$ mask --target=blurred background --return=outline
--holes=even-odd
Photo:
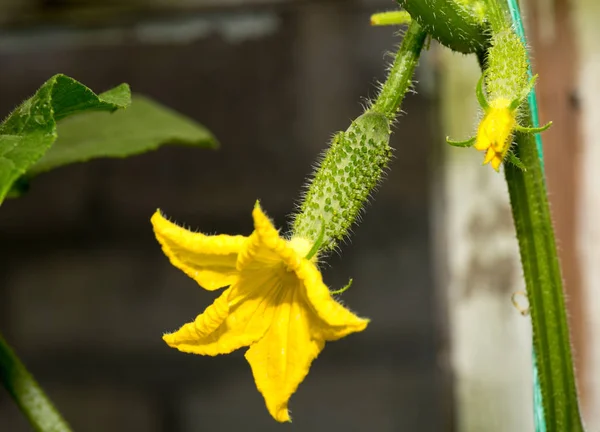
[[[307,174],[334,131],[346,129],[385,75],[386,56],[401,40],[393,28],[370,28],[369,14],[395,7],[392,0],[0,0],[0,112],[7,114],[54,73],[65,73],[99,92],[122,82],[210,128],[222,145],[218,151],[171,147],[127,160],[102,160],[63,168],[37,178],[26,197],[5,202],[0,212],[0,329],[76,431],[190,432],[208,430],[387,431],[532,431],[530,323],[510,303],[511,294],[524,288],[503,177],[481,166],[480,153],[443,146],[446,134],[460,140],[473,132],[477,115],[474,88],[478,75],[475,59],[451,54],[434,44],[421,60],[413,94],[408,95],[392,141],[396,156],[386,178],[349,242],[328,261],[324,279],[333,289],[355,280],[342,299],[350,308],[373,320],[367,331],[327,345],[290,403],[294,424],[280,426],[269,417],[242,352],[216,358],[185,355],[165,346],[160,336],[194,318],[215,298],[169,264],[152,235],[149,218],[158,207],[176,221],[208,233],[250,234],[252,206],[257,198],[279,227],[285,228]],[[565,273],[581,389],[589,415],[588,424],[598,426],[600,364],[597,271],[600,201],[594,164],[596,151],[594,125],[600,122],[593,95],[600,95],[596,19],[600,14],[593,0],[528,1],[526,10],[539,85],[542,122],[552,119],[556,124],[545,136],[548,177]],[[31,430],[6,392],[0,390],[0,431]]]

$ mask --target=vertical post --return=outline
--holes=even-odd
[[[573,0],[573,31],[578,57],[570,82],[572,111],[579,111],[579,131],[581,138],[579,147],[573,156],[578,158],[576,170],[575,184],[579,186],[577,192],[576,213],[574,220],[577,224],[575,233],[576,249],[579,253],[581,277],[580,310],[571,310],[571,319],[577,319],[586,337],[574,338],[576,356],[583,361],[583,369],[579,370],[580,388],[584,396],[582,403],[583,415],[589,431],[600,430],[600,348],[600,171],[597,164],[600,159],[600,71],[600,48],[598,44],[600,37],[600,3],[596,0]],[[552,57],[562,59],[559,52]],[[559,143],[563,146],[569,144]]]
[[[452,148],[446,145],[442,152],[442,161],[434,170],[438,192],[432,195],[444,204],[435,203],[436,247],[444,250],[439,267],[445,268],[444,277],[437,280],[437,286],[445,295],[448,317],[450,348],[450,362],[454,379],[456,430],[460,432],[496,432],[533,430],[531,370],[531,336],[529,320],[521,316],[511,303],[511,294],[524,288],[517,244],[504,178],[488,167],[482,167],[483,155],[473,149]],[[477,104],[475,97],[475,87],[480,71],[475,58],[455,55],[445,50],[440,53],[440,92],[442,125],[441,130],[455,139],[465,139],[474,134]]]

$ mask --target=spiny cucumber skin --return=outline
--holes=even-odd
[[[486,24],[483,4],[479,1],[449,0],[398,0],[399,5],[410,13],[411,17],[421,24],[425,30],[441,43],[455,51],[461,52],[466,54],[480,52],[486,47],[487,43],[485,32]]]
[[[332,143],[310,184],[299,213],[296,217],[293,226],[293,235],[305,238],[315,242],[322,239],[321,250],[333,249],[338,241],[342,240],[359,214],[371,192],[378,183],[390,160],[392,151],[389,145],[390,125],[385,115],[375,112],[366,112],[355,120],[346,131],[337,133],[333,138]]]
[[[523,99],[529,87],[527,53],[526,48],[518,36],[512,29],[508,28],[493,35],[492,44],[488,53],[488,66],[485,72],[485,78],[486,90],[489,95],[489,101],[501,99],[505,99],[510,101]]]

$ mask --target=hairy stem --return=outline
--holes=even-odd
[[[516,153],[526,167],[527,172],[509,164],[505,164],[505,172],[518,240],[530,307],[533,330],[533,335],[547,432],[579,432],[584,430],[580,417],[566,311],[560,267],[547,197],[543,171],[538,159],[535,137],[530,134],[516,133]]]
[[[534,357],[534,374],[536,413],[536,430],[540,432],[584,432],[579,408],[567,316],[560,265],[546,190],[541,135],[528,133],[524,130],[516,133],[516,153],[526,167],[526,171],[507,164],[505,171],[518,240],[530,307],[533,331]],[[498,6],[494,20],[504,19],[516,32],[525,45],[526,40],[517,0],[485,0]],[[539,127],[535,90],[532,86],[528,96],[528,109],[524,110],[525,128]],[[540,398],[543,411],[543,419],[538,412]],[[499,22],[491,28],[507,28]],[[528,64],[528,77],[532,77],[531,68]]]
[[[372,106],[371,111],[382,113],[391,120],[395,118],[406,93],[409,89],[414,71],[419,59],[422,48],[427,34],[417,22],[413,21],[410,25],[391,68],[387,79],[383,85],[381,92]]]
[[[70,428],[50,400],[1,335],[0,336],[0,380],[27,418],[36,432],[71,432]]]

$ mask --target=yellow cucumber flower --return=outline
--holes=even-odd
[[[172,264],[182,270],[207,290],[229,287],[192,322],[185,324],[177,331],[162,336],[167,344],[183,352],[212,356],[229,353],[243,347],[249,347],[244,356],[250,364],[257,387],[264,397],[268,411],[279,422],[291,421],[288,411],[288,401],[308,372],[311,363],[324,347],[325,343],[365,329],[369,321],[354,314],[334,300],[315,263],[315,257],[306,258],[314,244],[299,236],[288,240],[281,237],[269,219],[257,204],[253,210],[254,230],[250,236],[206,235],[189,231],[169,221],[158,210],[151,219],[157,239]]]
[[[532,78],[527,88],[522,93],[520,97],[512,100],[500,97],[488,102],[483,91],[482,86],[484,75],[482,75],[476,87],[476,94],[478,101],[484,112],[483,117],[479,124],[476,136],[464,141],[454,141],[447,138],[446,140],[450,145],[458,147],[469,147],[473,146],[478,150],[485,152],[483,164],[490,164],[497,173],[503,161],[507,159],[517,167],[525,170],[526,168],[520,160],[511,150],[514,133],[536,134],[545,131],[551,126],[552,122],[540,127],[524,127],[517,122],[518,109],[533,87],[536,77]]]
[[[507,99],[500,99],[491,101],[479,125],[474,146],[478,150],[486,152],[483,164],[490,163],[497,172],[510,147],[513,130],[517,124],[516,117],[516,110],[511,108],[511,101]]]
[[[474,146],[478,150],[485,152],[484,165],[489,163],[497,173],[503,161],[508,161],[523,170],[527,169],[518,156],[519,149],[511,149],[514,133],[529,134],[536,134],[544,131],[550,127],[552,122],[540,127],[536,125],[532,127],[519,125],[517,118],[527,119],[529,116],[526,100],[534,88],[537,76],[530,77],[530,71],[527,50],[521,38],[517,35],[512,27],[501,29],[494,29],[492,34],[491,43],[486,56],[486,68],[479,80],[476,87],[476,96],[484,114],[479,124],[476,136],[464,141],[453,141],[446,139],[449,144],[460,147],[469,147]],[[485,93],[482,87],[485,80]]]

